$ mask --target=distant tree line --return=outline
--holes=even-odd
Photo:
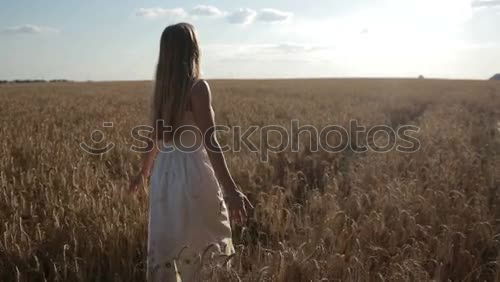
[[[6,80],[0,80],[0,84],[13,83],[54,83],[67,82],[71,82],[71,80],[61,79],[45,80],[39,79],[25,80],[17,79],[15,80],[10,80],[12,81]]]

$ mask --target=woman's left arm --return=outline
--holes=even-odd
[[[152,168],[154,164],[155,159],[159,151],[157,144],[157,142],[153,142],[153,148],[144,155],[143,163],[142,168],[139,174],[131,180],[130,185],[130,191],[134,192],[138,190],[138,189],[141,184],[145,184],[151,173]]]

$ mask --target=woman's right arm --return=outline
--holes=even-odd
[[[231,218],[242,223],[244,219],[243,215],[247,215],[247,208],[253,208],[246,196],[238,189],[228,169],[221,147],[218,142],[216,137],[215,130],[214,112],[211,105],[211,94],[209,86],[207,82],[203,80],[192,88],[191,99],[192,108],[196,124],[203,134],[203,140],[211,163],[217,178],[222,186],[225,200],[228,205]]]

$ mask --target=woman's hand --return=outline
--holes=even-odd
[[[228,207],[230,220],[235,223],[242,224],[246,223],[247,218],[249,213],[253,208],[253,206],[245,195],[245,194],[235,187],[234,187],[225,193],[224,199]]]

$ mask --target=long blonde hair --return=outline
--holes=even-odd
[[[191,85],[200,77],[200,51],[194,26],[187,23],[179,23],[165,28],[161,37],[159,55],[156,73],[154,92],[152,103],[152,122],[155,129],[156,138],[162,139],[164,130],[158,123],[160,121],[166,126],[171,126],[174,131],[177,128],[189,103],[188,95]]]

